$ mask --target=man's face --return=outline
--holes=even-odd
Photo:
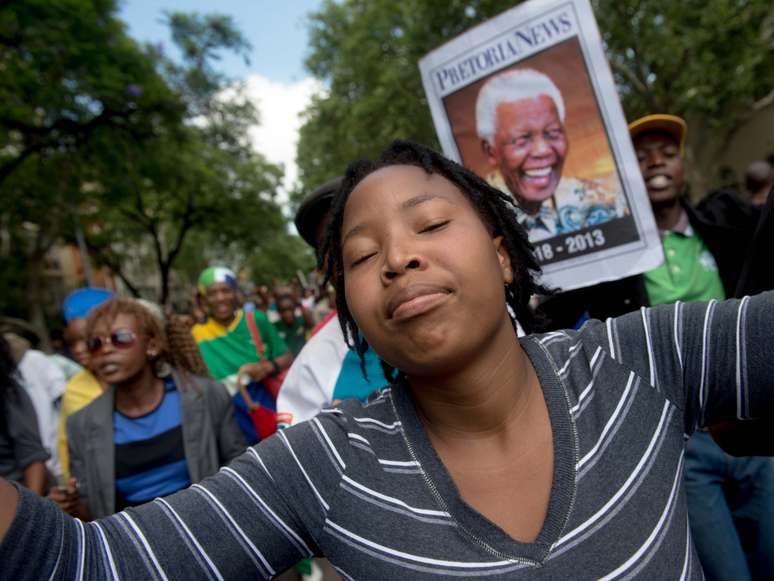
[[[286,298],[295,298],[295,292],[292,286],[285,285],[279,285],[274,287],[273,293],[275,304],[278,304],[281,299]]]
[[[78,363],[82,366],[88,368],[90,363],[90,354],[86,344],[86,318],[81,318],[70,321],[64,331],[64,340],[70,352]]]
[[[684,167],[678,144],[670,134],[656,132],[651,132],[638,135],[634,142],[634,147],[650,201],[652,205],[670,204],[678,199],[683,189],[684,179]]]
[[[235,315],[237,298],[235,289],[225,282],[218,282],[210,285],[206,288],[205,300],[210,315],[218,322],[224,324],[229,324]]]
[[[553,99],[544,94],[534,98],[500,103],[496,110],[494,145],[484,141],[483,146],[490,163],[498,168],[511,192],[526,209],[540,204],[554,193],[560,180],[568,146],[563,124],[560,119]]]
[[[295,312],[296,304],[294,300],[289,297],[284,297],[277,301],[277,305],[279,316],[287,325],[291,325],[295,320]]]

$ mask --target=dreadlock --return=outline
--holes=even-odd
[[[326,270],[326,279],[332,283],[336,292],[336,307],[347,345],[359,354],[362,371],[366,374],[364,355],[369,346],[360,332],[347,304],[344,289],[344,273],[341,243],[341,232],[345,207],[350,195],[357,185],[370,174],[382,168],[398,165],[418,166],[428,174],[439,174],[455,184],[471,203],[493,236],[502,236],[504,246],[510,258],[514,272],[513,281],[505,286],[506,302],[514,327],[519,323],[527,333],[534,329],[535,317],[528,304],[532,294],[550,292],[535,281],[540,269],[525,230],[517,221],[516,205],[511,197],[491,186],[472,172],[429,148],[409,141],[394,141],[375,161],[363,160],[352,163],[348,168],[341,186],[331,206],[330,220],[320,254],[320,267]],[[385,362],[381,361],[385,376],[392,384],[401,381],[405,375]]]
[[[167,338],[172,367],[203,377],[210,377],[209,371],[205,363],[200,350],[191,332],[191,328],[183,315],[171,314],[166,317],[165,331]]]

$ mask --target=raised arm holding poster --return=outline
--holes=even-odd
[[[660,241],[618,97],[588,0],[535,0],[520,5],[451,40],[422,59],[419,66],[439,139],[446,155],[464,164],[501,190],[511,194],[519,204],[519,221],[527,228],[543,270],[546,284],[567,290],[644,272],[664,261]]]

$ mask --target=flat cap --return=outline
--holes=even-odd
[[[333,199],[342,184],[343,178],[337,177],[325,183],[314,190],[306,196],[297,210],[294,222],[297,230],[302,238],[313,248],[317,248],[317,242],[315,236],[317,227],[321,219],[329,209]]]

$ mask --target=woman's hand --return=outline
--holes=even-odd
[[[48,498],[55,502],[62,511],[72,516],[78,516],[80,512],[80,496],[77,482],[75,478],[70,478],[66,486],[56,486],[51,489],[49,493]]]

